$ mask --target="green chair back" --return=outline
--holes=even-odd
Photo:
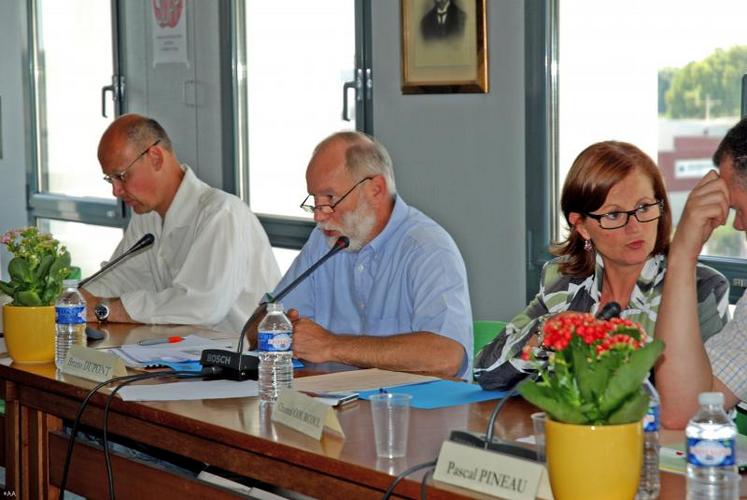
[[[734,420],[735,424],[736,424],[738,433],[743,435],[747,435],[747,411],[739,406],[736,406],[736,416]]]
[[[479,351],[492,340],[504,329],[506,322],[502,321],[479,320],[473,322],[474,342],[474,355],[476,356]]]

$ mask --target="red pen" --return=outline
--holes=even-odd
[[[138,342],[139,345],[144,346],[148,346],[161,344],[172,343],[176,343],[180,342],[184,340],[184,338],[180,336],[171,336],[171,337],[156,339],[148,339]]]

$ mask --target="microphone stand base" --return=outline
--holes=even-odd
[[[500,440],[494,440],[486,444],[485,435],[465,431],[453,430],[450,435],[449,440],[460,444],[485,449],[499,453],[537,462],[537,453],[535,449],[523,446],[518,443],[513,443]]]

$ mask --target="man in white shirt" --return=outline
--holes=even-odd
[[[123,238],[111,258],[122,254],[148,232],[156,237],[152,247],[126,260],[85,287],[82,292],[88,304],[88,319],[113,322],[206,325],[222,331],[239,331],[266,291],[273,289],[281,276],[265,232],[248,206],[235,196],[211,187],[197,178],[190,168],[177,160],[167,134],[155,120],[135,114],[127,114],[114,121],[104,133],[99,143],[98,156],[106,182],[111,183],[114,196],[123,200],[134,212]]]

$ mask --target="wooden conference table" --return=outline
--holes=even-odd
[[[269,413],[261,411],[257,398],[145,403],[114,401],[109,420],[110,433],[182,456],[191,458],[237,474],[320,498],[380,498],[395,476],[407,468],[436,458],[442,443],[453,429],[483,431],[495,401],[436,410],[412,409],[407,458],[391,460],[376,458],[369,402],[359,401],[336,410],[347,438],[325,434],[320,442],[270,421]],[[73,421],[81,401],[94,383],[57,373],[53,364],[27,365],[12,364],[6,361],[0,365],[0,397],[6,399],[5,435],[6,489],[23,498],[54,498],[58,496],[68,439],[63,432],[63,420]],[[113,455],[113,467],[116,492],[120,498],[231,498],[235,494],[203,482],[130,459]],[[71,466],[67,489],[89,498],[103,498],[108,494],[102,449],[78,442]],[[145,338],[194,333],[213,338],[226,338],[224,334],[188,327],[109,325],[107,338],[90,346],[103,347],[133,343]],[[533,433],[529,415],[536,409],[517,397],[506,405],[496,426],[497,436],[512,440]],[[428,491],[430,498],[480,497],[477,493],[430,480]],[[685,498],[685,484],[682,476],[662,473],[662,498]],[[82,423],[101,430],[105,393],[94,397]],[[419,499],[421,471],[401,482],[395,493],[400,496]],[[320,366],[302,369],[297,375],[316,374],[331,367]],[[747,491],[743,480],[742,493]]]

